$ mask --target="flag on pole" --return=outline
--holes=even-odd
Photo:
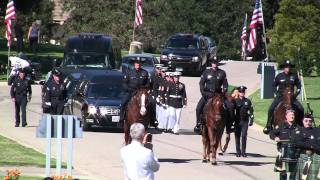
[[[142,24],[142,0],[136,0],[136,7],[135,20],[135,24],[134,22],[135,27],[137,27]]]
[[[263,18],[261,0],[256,0],[255,9],[254,9],[250,25],[250,33],[248,46],[247,48],[249,52],[251,52],[256,48],[257,42],[257,27],[261,25],[263,26],[264,20],[263,22]]]
[[[241,36],[242,48],[241,48],[242,50],[241,55],[245,61],[246,53],[246,47],[247,31],[247,14],[246,14],[243,27]]]
[[[12,19],[15,19],[16,17],[14,4],[13,0],[9,0],[7,6],[5,20],[6,28],[5,37],[6,37],[8,42],[7,43],[8,47],[12,46],[11,45],[12,39],[12,33],[11,29],[12,23]]]

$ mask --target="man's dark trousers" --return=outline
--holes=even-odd
[[[15,99],[15,115],[16,123],[15,121],[16,126],[19,126],[20,122],[20,110],[21,110],[22,126],[26,125],[27,124],[26,119],[26,110],[27,100],[27,96],[23,96],[17,95]]]

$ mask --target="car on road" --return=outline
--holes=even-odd
[[[175,67],[179,67],[183,69],[183,71],[200,74],[206,67],[209,53],[208,48],[208,42],[205,37],[201,35],[179,33],[172,36],[168,39],[163,47],[160,58],[160,63],[167,65],[170,61]]]
[[[125,72],[129,69],[133,69],[134,67],[133,65],[135,60],[141,60],[141,67],[149,73],[149,77],[153,76],[155,73],[155,64],[158,64],[159,62],[156,57],[150,54],[130,54],[123,57],[122,58],[121,71],[124,72]]]
[[[209,37],[205,36],[205,39],[208,46],[208,54],[209,52],[208,56],[208,60],[211,56],[211,58],[216,59],[217,59],[217,47],[214,41]]]
[[[91,127],[94,126],[115,127],[122,128],[122,124],[120,122],[120,110],[121,104],[127,92],[125,90],[123,86],[123,75],[121,72],[114,70],[97,70],[87,71],[81,75],[81,78],[76,91],[75,95],[72,99],[71,104],[72,113],[80,118],[83,126],[83,130],[90,130]]]

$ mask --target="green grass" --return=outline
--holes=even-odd
[[[320,120],[320,108],[319,110],[320,104],[320,92],[319,94],[320,86],[320,77],[305,77],[304,80],[306,92],[308,100],[307,100],[310,104],[312,109],[314,110],[314,114],[317,124],[319,124]],[[265,125],[267,119],[267,115],[268,109],[272,101],[272,99],[267,99],[261,100],[260,97],[260,90],[258,90],[249,97],[252,101],[254,109],[255,118],[255,122],[263,126]],[[306,111],[306,102],[302,102],[302,103]]]
[[[0,135],[0,166],[28,166],[45,167],[45,155],[34,150],[34,149],[23,146],[19,144],[14,141],[4,137]],[[55,168],[55,163],[56,163],[54,159],[51,159],[51,166]],[[63,163],[63,167],[67,167],[65,163]]]
[[[19,180],[43,180],[44,178],[43,177],[39,177],[27,176],[23,176],[19,177]],[[4,176],[0,176],[0,179],[4,179]]]

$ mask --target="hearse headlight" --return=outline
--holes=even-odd
[[[192,62],[199,62],[199,57],[192,57]]]
[[[89,105],[88,108],[88,113],[91,114],[96,114],[97,112],[97,108],[93,105]]]

